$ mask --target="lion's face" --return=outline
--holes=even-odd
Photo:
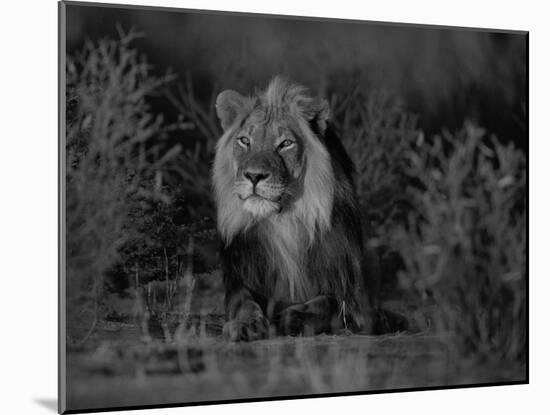
[[[334,191],[334,177],[329,153],[322,140],[329,114],[328,103],[324,100],[310,97],[303,87],[290,84],[279,78],[275,78],[265,91],[249,98],[231,90],[226,90],[217,95],[216,110],[224,132],[217,144],[213,172],[213,182],[217,208],[218,228],[226,243],[240,231],[263,219],[270,218],[266,223],[287,223],[289,230],[299,223],[311,241],[317,230],[329,229]]]
[[[292,129],[289,120],[281,118],[266,122],[267,114],[261,109],[257,109],[250,114],[241,126],[233,133],[232,144],[235,177],[234,182],[234,193],[242,202],[243,209],[260,218],[281,212],[292,200],[298,193],[304,157],[304,143],[297,132]]]

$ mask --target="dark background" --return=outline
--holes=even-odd
[[[323,95],[361,85],[374,90],[383,90],[402,99],[407,111],[420,114],[420,127],[428,134],[438,132],[444,127],[452,130],[461,127],[465,119],[475,121],[504,140],[512,140],[522,148],[526,148],[526,37],[497,31],[458,30],[445,28],[329,20],[313,21],[307,19],[231,14],[227,13],[181,12],[145,9],[135,10],[121,8],[69,6],[67,10],[67,49],[69,54],[80,48],[85,40],[116,35],[115,24],[119,24],[126,30],[133,28],[146,36],[136,43],[160,72],[169,67],[180,76],[191,74],[198,96],[211,94],[213,89],[230,88],[246,92],[263,87],[274,74],[283,74]]]

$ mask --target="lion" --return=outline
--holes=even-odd
[[[353,164],[331,125],[329,105],[326,100],[312,97],[305,87],[293,84],[281,77],[275,77],[264,91],[248,98],[232,90],[221,91],[216,100],[216,112],[224,132],[217,142],[213,171],[214,193],[217,211],[217,226],[221,241],[221,256],[227,322],[223,328],[224,336],[233,341],[249,341],[266,338],[272,335],[303,335],[323,333],[336,333],[342,330],[370,333],[374,331],[377,304],[375,291],[378,277],[367,269],[358,199],[355,189]]]

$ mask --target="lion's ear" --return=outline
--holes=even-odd
[[[324,99],[317,99],[317,110],[315,118],[315,121],[320,132],[323,133],[325,132],[327,126],[327,122],[330,117],[330,107],[328,101]]]
[[[218,95],[216,101],[216,111],[222,127],[225,132],[234,122],[237,117],[244,109],[246,105],[247,99],[234,90],[225,90]]]
[[[324,133],[326,129],[327,123],[330,117],[330,107],[328,101],[324,99],[317,98],[309,100],[302,106],[302,112],[306,117],[316,131],[320,133]]]

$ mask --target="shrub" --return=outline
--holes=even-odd
[[[405,111],[400,101],[389,92],[373,89],[367,94],[363,88],[355,87],[343,100],[335,96],[332,100],[332,105],[335,123],[345,146],[354,163],[356,170],[356,187],[361,206],[365,242],[371,254],[377,252],[377,256],[369,255],[369,259],[376,258],[382,274],[381,295],[385,300],[399,295],[396,273],[403,265],[392,237],[397,226],[404,221],[411,204],[404,191],[408,181],[405,171],[407,150],[412,147],[421,134],[417,127],[417,117]]]
[[[68,316],[77,319],[85,315],[92,319],[92,330],[96,322],[106,272],[120,260],[120,249],[133,239],[140,237],[140,228],[129,212],[142,209],[149,203],[170,202],[162,187],[163,166],[180,150],[178,146],[162,146],[162,140],[171,127],[165,124],[162,117],[153,114],[147,101],[148,97],[158,93],[161,87],[171,80],[172,76],[155,77],[150,75],[151,66],[129,45],[139,35],[131,31],[127,34],[120,32],[120,40],[104,39],[97,42],[87,42],[80,53],[67,59],[66,197],[67,277]]]
[[[494,138],[488,140],[481,129],[468,124],[456,134],[446,132],[407,151],[408,165],[406,172],[410,179],[405,193],[413,205],[406,224],[399,227],[393,237],[405,264],[405,270],[399,274],[402,287],[424,299],[424,304],[434,303],[435,307],[430,317],[434,331],[453,333],[461,350],[479,357],[523,361],[526,351],[526,174],[525,155],[511,144],[504,145]]]
[[[345,101],[334,97],[332,106],[335,113],[335,120],[344,144],[354,163],[356,170],[356,187],[362,208],[363,216],[370,245],[375,246],[387,245],[391,242],[387,238],[396,222],[403,217],[408,205],[408,201],[403,192],[407,178],[405,172],[407,149],[411,147],[419,135],[416,117],[404,111],[400,102],[394,97],[382,91],[376,91],[369,94],[356,90]]]
[[[177,111],[180,121],[180,129],[185,130],[185,146],[171,165],[167,182],[181,188],[182,192],[190,203],[188,207],[191,219],[201,218],[205,216],[213,218],[216,214],[211,190],[211,166],[215,153],[215,144],[222,133],[215,109],[215,100],[217,91],[213,88],[211,93],[208,97],[201,99],[197,98],[192,79],[188,75],[183,83],[179,83],[176,88],[166,88],[165,93],[170,105]]]

